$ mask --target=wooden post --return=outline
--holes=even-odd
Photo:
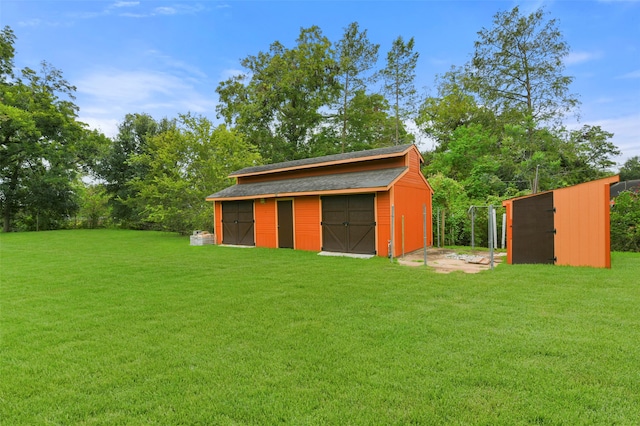
[[[393,254],[394,246],[394,230],[395,226],[394,219],[394,206],[391,206],[391,230],[390,234],[389,251],[389,255],[388,253],[391,262],[393,261],[394,253]]]
[[[426,204],[423,204],[423,252],[424,264],[426,267],[427,263],[427,215]]]
[[[405,217],[406,216],[402,215],[401,223],[402,229],[401,228],[402,236],[402,256],[404,259],[405,255]]]

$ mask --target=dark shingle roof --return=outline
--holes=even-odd
[[[259,166],[249,167],[233,172],[230,177],[260,173],[282,169],[295,168],[309,166],[324,163],[346,161],[369,157],[382,156],[393,154],[399,154],[405,152],[412,144],[401,145],[361,151],[311,158],[290,161],[265,165]]]
[[[386,188],[405,171],[407,167],[385,169],[318,176],[279,180],[275,181],[234,185],[207,197],[207,199],[253,197],[258,198],[302,193],[377,188]]]
[[[630,180],[628,181],[624,181],[612,184],[610,188],[610,197],[613,198],[618,196],[621,192],[629,190],[640,190],[640,180]]]

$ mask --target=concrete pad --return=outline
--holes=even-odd
[[[359,254],[353,253],[349,253],[329,252],[323,251],[318,253],[318,255],[323,256],[344,257],[356,258],[363,259],[370,259],[374,257],[376,255]]]

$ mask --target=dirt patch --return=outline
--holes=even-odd
[[[477,273],[491,268],[490,261],[490,253],[486,250],[476,250],[467,254],[461,254],[457,253],[453,250],[440,248],[429,248],[427,251],[427,266],[439,273],[449,273],[455,271],[461,271],[467,273]],[[423,250],[418,250],[397,259],[399,264],[414,267],[424,266],[424,255]],[[506,253],[494,253],[494,267],[501,263]]]

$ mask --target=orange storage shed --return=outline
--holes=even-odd
[[[610,269],[610,185],[619,181],[619,176],[613,176],[573,186],[511,199],[502,203],[506,207],[507,223],[507,258],[509,264],[536,263],[544,263],[577,266],[589,266]]]
[[[393,256],[422,248],[424,244],[423,229],[424,217],[423,212],[426,208],[427,244],[432,245],[431,209],[433,191],[419,169],[424,161],[416,145],[410,144],[313,158],[245,168],[229,175],[236,178],[236,184],[207,197],[213,204],[214,228],[217,244],[238,245],[363,254],[389,255],[389,242],[393,239]]]

